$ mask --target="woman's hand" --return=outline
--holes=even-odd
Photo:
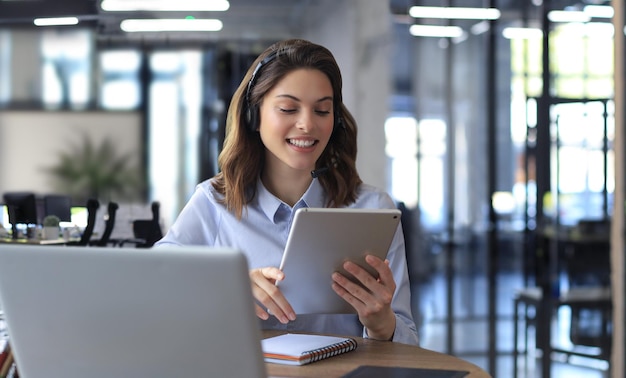
[[[296,318],[295,313],[292,308],[279,289],[275,284],[278,281],[284,279],[284,273],[276,267],[267,267],[250,270],[250,276],[252,287],[252,291],[253,295],[256,300],[255,307],[255,312],[258,317],[264,320],[268,319],[270,314],[274,315],[281,323],[285,324]],[[260,304],[264,305],[265,310]]]
[[[364,287],[353,282],[340,273],[336,272],[332,275],[333,282],[332,287],[335,292],[356,309],[360,321],[366,328],[369,337],[373,339],[386,340],[391,340],[394,334],[396,318],[391,306],[392,300],[396,287],[392,272],[388,265],[388,260],[383,261],[378,257],[368,254],[364,260],[378,272],[379,278],[373,277],[369,272],[352,262],[348,261],[343,264],[343,268],[357,279]]]

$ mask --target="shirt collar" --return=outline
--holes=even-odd
[[[258,203],[260,208],[263,212],[270,220],[274,220],[276,214],[281,207],[285,207],[291,209],[290,207],[267,190],[259,177],[257,181],[257,189]],[[323,188],[317,179],[313,179],[309,187],[300,200],[295,205],[292,210],[295,210],[302,207],[324,207],[324,192]]]

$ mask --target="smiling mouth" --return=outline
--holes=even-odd
[[[287,139],[287,142],[292,145],[303,148],[310,147],[316,144],[318,140],[303,140],[291,139]]]

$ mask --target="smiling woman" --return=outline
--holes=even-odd
[[[341,267],[343,273],[329,272],[326,280],[319,280],[319,291],[328,291],[355,310],[350,314],[297,314],[276,283],[286,278],[279,266],[296,211],[302,208],[344,208],[395,209],[396,205],[388,194],[380,189],[363,183],[356,169],[357,123],[343,102],[341,72],[331,52],[323,46],[302,39],[291,39],[272,44],[253,63],[232,98],[228,112],[224,147],[219,157],[221,172],[200,184],[166,235],[155,245],[203,245],[236,247],[247,255],[257,318],[263,319],[263,328],[272,329],[343,334],[417,345],[417,331],[411,312],[405,247],[401,225],[396,226],[392,243],[381,258],[363,250],[366,267],[346,261]]]

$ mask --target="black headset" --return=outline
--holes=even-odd
[[[256,81],[257,75],[262,68],[278,56],[278,50],[272,52],[257,64],[248,83],[245,95],[245,120],[246,126],[250,131],[255,132],[259,126],[259,120],[260,118],[258,105],[253,105],[251,102],[251,93]],[[339,111],[338,106],[333,106],[334,118],[333,135],[337,129],[345,129],[342,119],[339,115]]]
[[[277,54],[277,51],[273,51],[261,61],[258,63],[253,72],[250,80],[247,86],[245,97],[245,117],[246,127],[253,132],[255,132],[259,125],[259,110],[257,105],[252,105],[250,100],[251,92],[254,86],[256,80],[256,76],[262,67],[276,58]]]

